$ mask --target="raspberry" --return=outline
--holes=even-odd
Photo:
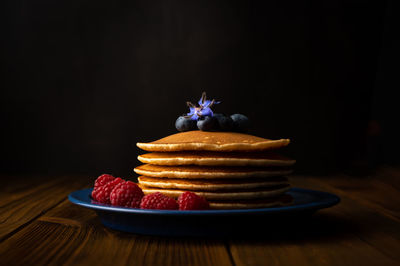
[[[178,209],[178,205],[175,199],[169,197],[159,192],[155,192],[144,196],[141,201],[140,208],[145,209],[151,209],[170,210],[174,210]]]
[[[94,184],[94,188],[96,188],[100,186],[103,186],[109,182],[113,181],[116,178],[111,175],[107,174],[102,174],[104,175],[101,175],[96,179]]]
[[[135,183],[131,181],[126,181],[120,183],[116,185],[112,191],[111,190],[110,199],[111,205],[135,208],[139,208],[140,206],[141,200],[144,195],[140,187]]]
[[[93,189],[92,194],[92,198],[97,201],[97,202],[106,204],[110,204],[110,194],[116,185],[124,181],[124,180],[118,177],[119,178],[116,178],[112,181],[102,186],[99,186]]]
[[[178,201],[179,206],[179,210],[202,210],[209,209],[209,204],[205,198],[196,194],[195,193],[186,191],[179,196]]]

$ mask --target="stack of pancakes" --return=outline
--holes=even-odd
[[[286,175],[291,173],[291,167],[295,161],[274,153],[275,150],[288,145],[290,141],[288,139],[270,140],[246,134],[231,132],[217,132],[189,131],[171,135],[150,143],[137,143],[138,148],[151,152],[137,157],[143,164],[133,170],[140,175],[138,179],[140,186],[145,194],[153,193],[158,191],[168,196],[176,198],[185,191],[191,191],[206,198],[213,209],[226,209],[259,208],[283,205],[291,203],[291,197],[284,193],[290,189]]]

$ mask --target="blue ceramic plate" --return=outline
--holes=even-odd
[[[237,232],[239,227],[241,232],[248,234],[254,232],[258,233],[268,227],[267,224],[280,224],[284,221],[303,218],[320,209],[330,207],[340,202],[340,198],[334,194],[318,191],[299,188],[291,188],[288,193],[293,197],[294,201],[290,206],[256,209],[222,210],[186,211],[156,210],[148,210],[118,207],[107,205],[96,204],[92,202],[91,195],[92,189],[85,189],[72,192],[68,197],[71,202],[78,205],[95,210],[105,226],[116,230],[139,234],[173,236],[224,236],[229,235],[233,232]]]

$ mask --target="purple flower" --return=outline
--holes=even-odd
[[[213,111],[212,113],[211,107],[215,104],[221,103],[212,99],[214,100],[207,100],[206,98],[206,94],[207,93],[203,92],[201,98],[198,102],[199,106],[198,107],[193,104],[194,103],[188,102],[187,101],[188,108],[189,106],[190,112],[185,116],[190,118],[193,120],[198,120],[200,117],[205,116],[213,116]]]

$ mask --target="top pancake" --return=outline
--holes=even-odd
[[[290,141],[289,139],[272,140],[241,133],[233,132],[216,132],[194,131],[187,131],[174,134],[152,142],[146,143],[137,143],[137,146],[142,149],[148,151],[160,152],[183,151],[219,151],[223,152],[242,151],[261,151],[280,148],[288,145]]]

